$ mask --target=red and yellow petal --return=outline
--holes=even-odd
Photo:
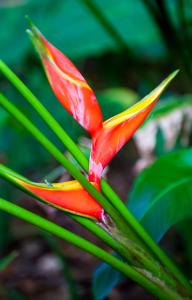
[[[91,88],[77,69],[69,59],[49,42],[45,38],[39,31],[36,27],[32,25],[32,30],[30,33],[31,37],[42,60],[43,65],[49,81],[53,91],[58,99],[69,113],[74,117],[74,119],[92,135],[102,126],[102,114],[96,98]]]
[[[166,78],[161,84],[142,100],[127,110],[111,118],[103,123],[103,128],[97,133],[93,139],[90,161],[89,180],[96,182],[99,182],[103,170],[113,157],[132,136],[148,115],[159,98],[161,94],[170,81],[177,75],[177,71]]]
[[[28,180],[24,177],[16,173],[12,170],[1,164],[0,165],[0,175],[4,178],[16,185],[20,188],[28,191],[32,193],[32,195],[36,195],[38,199],[58,208],[71,213],[84,216],[95,220],[99,220],[102,218],[103,210],[99,203],[95,201],[92,197],[76,180],[60,183],[51,184],[37,183],[32,182]],[[96,187],[99,191],[99,186],[95,183],[91,183]]]
[[[71,213],[84,216],[92,219],[99,220],[101,219],[103,211],[102,207],[92,197],[76,180],[66,182],[57,184],[52,184],[50,187],[45,184],[28,183],[18,179],[18,183],[31,192],[42,198],[47,202],[53,205]]]

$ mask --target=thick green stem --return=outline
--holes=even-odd
[[[182,273],[153,240],[150,236],[136,219],[129,211],[125,205],[118,196],[103,178],[101,181],[101,187],[103,192],[107,197],[115,208],[117,214],[117,210],[125,221],[142,240],[147,246],[150,250],[161,262],[182,284],[186,286],[192,291],[192,288],[189,282]],[[20,92],[24,97],[34,108],[45,122],[51,129],[60,140],[63,144],[70,152],[85,171],[88,171],[88,161],[84,155],[77,146],[60,125],[40,102],[24,84],[1,60],[0,63],[0,69],[3,73],[12,83]]]
[[[104,261],[121,272],[126,276],[132,279],[139,284],[145,288],[153,294],[160,299],[165,300],[182,300],[182,297],[176,293],[165,286],[162,287],[158,285],[146,278],[140,273],[136,270],[127,265],[123,262],[97,246],[69,231],[39,216],[8,201],[4,199],[0,198],[0,209],[8,213],[24,220],[68,242],[82,249],[96,257],[101,260]]]

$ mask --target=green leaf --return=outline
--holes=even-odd
[[[93,278],[93,291],[94,299],[97,300],[101,300],[105,298],[111,291],[115,286],[124,280],[125,280],[125,277],[118,271],[107,264],[105,263],[101,263],[94,273]]]
[[[159,241],[169,228],[173,225],[183,220],[192,216],[192,149],[187,150],[182,150],[165,156],[160,158],[152,165],[141,173],[136,179],[128,200],[128,208],[136,217],[151,235],[155,241]]]
[[[105,52],[109,50],[115,50],[118,46],[115,41],[111,38],[102,26],[83,4],[81,1],[71,0],[60,1],[44,0],[43,5],[37,0],[30,0],[26,1],[15,1],[15,6],[13,0],[11,5],[0,7],[0,16],[2,27],[7,29],[0,31],[1,49],[1,57],[10,63],[18,64],[19,61],[26,58],[28,50],[31,46],[24,32],[27,26],[24,17],[26,14],[31,17],[45,35],[49,36],[49,40],[51,41],[67,54],[74,58],[83,57],[90,55],[97,55]],[[123,37],[130,46],[134,52],[137,51],[149,57],[154,56],[162,56],[162,52],[163,48],[159,34],[141,1],[131,1],[123,0],[119,2],[115,0],[94,0],[100,9],[105,12],[106,17]],[[141,36],[141,27],[145,34]],[[13,49],[13,45],[20,45],[18,46]],[[135,21],[139,18],[139,22]]]

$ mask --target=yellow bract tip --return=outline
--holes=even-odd
[[[163,91],[170,82],[177,74],[180,71],[178,70],[177,70],[173,72],[165,79],[150,93],[137,103],[128,109],[121,113],[111,118],[104,122],[104,126],[105,128],[109,128],[117,125],[129,119],[140,112],[145,109],[151,104],[155,101],[157,101]]]

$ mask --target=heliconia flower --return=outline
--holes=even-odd
[[[178,71],[176,71],[171,74],[156,88],[142,100],[123,112],[109,119],[103,123],[103,127],[95,134],[92,140],[92,147],[90,159],[89,170],[89,181],[99,182],[103,170],[109,162],[114,156],[122,147],[132,136],[139,126],[141,125],[148,115],[159,98],[161,94],[170,81],[174,78]]]
[[[55,207],[74,214],[84,216],[91,219],[96,220],[101,220],[103,213],[103,209],[96,200],[94,200],[90,194],[81,186],[79,182],[75,180],[59,183],[49,184],[32,182],[21,176],[4,166],[0,164],[0,170],[6,175],[4,175],[8,180],[22,188],[27,191],[31,192],[39,197],[47,203]],[[95,188],[99,189],[97,183],[92,183]]]
[[[52,88],[56,96],[66,109],[92,136],[92,146],[89,164],[89,181],[99,183],[103,170],[114,156],[131,137],[146,118],[159,98],[164,89],[177,73],[178,71],[174,72],[164,80],[161,84],[142,100],[130,108],[102,123],[102,114],[93,91],[89,86],[83,77],[69,59],[51,44],[49,43],[33,24],[30,34],[44,65],[44,68]]]
[[[92,135],[102,126],[102,114],[96,98],[91,88],[77,69],[70,60],[50,43],[49,43],[36,27],[32,24],[31,31],[28,31],[33,42],[42,60],[43,65],[47,76],[53,91],[59,100],[65,108],[74,118],[74,119]]]

